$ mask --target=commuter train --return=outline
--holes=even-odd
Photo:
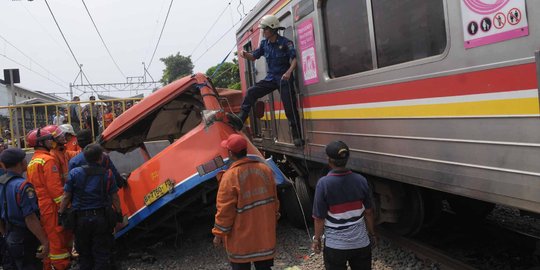
[[[520,0],[406,0],[261,0],[243,21],[236,34],[238,50],[252,51],[258,47],[263,36],[258,24],[263,15],[275,14],[285,29],[279,33],[294,42],[297,52],[296,89],[305,147],[294,147],[278,91],[261,99],[257,107],[265,107],[264,113],[251,113],[247,129],[257,147],[290,170],[306,216],[310,218],[310,194],[326,167],[325,145],[332,140],[343,140],[351,149],[350,168],[367,176],[373,191],[377,207],[378,219],[402,234],[413,234],[436,219],[445,200],[452,210],[469,218],[485,215],[497,204],[510,206],[532,215],[540,213],[540,126],[538,78],[540,74],[540,28],[540,2]],[[266,63],[263,59],[253,62],[240,58],[239,64],[243,91],[266,76]]]

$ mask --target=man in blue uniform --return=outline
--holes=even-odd
[[[117,185],[120,189],[127,186],[127,181],[124,177],[120,175],[114,164],[110,158],[106,153],[103,153],[103,157],[101,162],[101,166],[112,171]],[[92,143],[92,134],[91,130],[86,129],[80,131],[77,135],[77,139],[79,146],[83,149],[88,145]],[[75,168],[83,166],[88,164],[84,156],[83,151],[71,159],[68,164],[70,171]]]
[[[241,106],[241,111],[238,116],[241,120],[243,124],[247,118],[251,108],[258,99],[278,89],[280,90],[281,99],[284,105],[285,113],[290,125],[293,137],[293,141],[296,146],[302,146],[304,142],[301,138],[301,133],[299,123],[299,118],[294,90],[292,74],[297,65],[296,52],[292,41],[280,35],[277,31],[285,28],[280,27],[280,23],[277,17],[273,15],[266,15],[260,21],[259,28],[263,30],[263,35],[265,39],[261,41],[259,48],[250,53],[243,51],[238,55],[248,60],[254,61],[262,56],[265,57],[267,65],[267,76],[248,89],[247,93]]]
[[[0,231],[5,237],[8,252],[9,256],[15,265],[17,269],[41,269],[42,265],[39,259],[45,257],[49,252],[48,241],[39,219],[39,209],[36,194],[32,185],[23,178],[22,174],[26,171],[27,165],[25,152],[16,148],[12,148],[4,151],[0,154],[0,160],[6,168],[6,173],[0,177],[0,201],[1,205],[0,210],[1,219],[0,224]],[[11,269],[7,264],[3,269]]]
[[[60,206],[59,215],[62,217],[69,203],[71,204],[76,216],[74,232],[75,232],[75,243],[80,256],[80,270],[95,269],[110,269],[112,257],[111,255],[114,241],[113,234],[113,229],[116,224],[122,217],[119,198],[117,193],[118,189],[115,183],[111,170],[106,169],[101,166],[103,155],[103,148],[98,144],[90,144],[84,148],[83,152],[88,165],[75,168],[69,172],[69,176],[64,188],[64,197]],[[109,210],[115,211],[116,216],[112,217]]]
[[[328,164],[332,170],[318,181],[316,188],[313,207],[313,215],[315,226],[312,248],[318,254],[321,250],[321,240],[323,231],[325,235],[324,256],[325,269],[330,270],[347,269],[347,262],[352,270],[364,270],[371,269],[371,247],[376,245],[376,240],[371,194],[367,181],[362,175],[354,173],[346,167],[349,156],[349,148],[343,141],[333,141],[326,146],[326,153],[328,157]]]

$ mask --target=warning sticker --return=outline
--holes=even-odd
[[[461,6],[463,25],[464,43],[464,47],[468,49],[494,43],[529,35],[528,24],[526,14],[526,7],[525,0],[461,0]]]
[[[313,26],[313,19],[308,19],[298,25],[297,32],[298,32],[299,46],[301,54],[302,67],[302,71],[305,85],[315,84],[319,82],[317,71],[317,65],[315,45],[314,31]]]

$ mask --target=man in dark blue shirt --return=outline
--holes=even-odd
[[[299,124],[299,118],[294,90],[292,74],[297,64],[296,53],[293,42],[283,36],[279,35],[278,30],[284,29],[280,24],[276,16],[272,15],[266,15],[260,21],[259,28],[263,30],[263,35],[265,39],[261,41],[259,48],[250,53],[243,51],[238,55],[248,60],[254,61],[262,56],[265,57],[267,65],[267,76],[248,89],[247,93],[241,106],[241,111],[238,116],[241,120],[243,124],[247,118],[251,108],[258,99],[279,88],[281,99],[284,105],[285,113],[290,125],[294,144],[297,146],[302,146],[304,142],[301,138],[301,132]]]
[[[352,270],[358,270],[371,269],[371,246],[376,244],[371,195],[367,181],[362,175],[354,173],[345,167],[349,157],[349,148],[344,142],[334,141],[326,146],[326,153],[328,157],[328,163],[332,171],[318,181],[316,188],[313,207],[313,215],[315,226],[312,248],[318,254],[321,250],[321,240],[323,231],[325,235],[324,256],[325,269],[329,270],[346,269],[348,263]]]
[[[110,158],[106,153],[103,153],[103,157],[101,162],[101,166],[112,171],[114,177],[116,182],[116,185],[120,188],[127,186],[127,180],[123,177],[119,173],[114,164]],[[92,143],[92,134],[91,130],[86,129],[80,131],[77,135],[77,140],[80,147],[84,149],[88,145]],[[83,151],[71,159],[68,164],[70,171],[75,168],[83,166],[88,164],[84,156]]]
[[[27,169],[26,153],[18,148],[11,148],[0,153],[0,160],[6,168],[6,173],[0,177],[0,232],[4,234],[10,261],[4,261],[4,269],[12,269],[12,262],[19,269],[33,269],[37,270],[42,268],[41,261],[37,258],[42,258],[48,254],[49,250],[47,237],[40,223],[39,216],[39,209],[36,194],[33,186],[21,176]]]
[[[122,217],[119,198],[117,193],[118,189],[116,185],[111,171],[102,167],[103,149],[99,144],[90,144],[85,147],[83,151],[86,160],[89,164],[75,168],[69,171],[69,176],[64,188],[64,197],[60,206],[59,215],[63,216],[68,204],[71,203],[72,207],[76,217],[75,224],[75,243],[80,256],[80,270],[95,269],[110,269],[111,265],[112,250],[114,242],[113,233],[114,226]],[[116,211],[116,216],[111,218],[109,210]]]

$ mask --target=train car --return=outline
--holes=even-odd
[[[266,109],[263,118],[250,117],[249,129],[255,145],[276,159],[285,160],[296,178],[295,186],[303,190],[312,190],[325,167],[324,145],[333,140],[344,140],[351,148],[349,167],[368,176],[374,192],[379,220],[403,234],[413,234],[436,218],[445,200],[454,212],[469,217],[482,217],[498,204],[521,209],[523,213],[540,214],[540,121],[538,79],[539,75],[540,21],[540,2],[521,0],[402,0],[261,0],[244,20],[236,33],[238,50],[250,51],[258,47],[263,35],[257,25],[263,15],[276,14],[285,30],[280,33],[294,42],[297,52],[296,90],[302,122],[302,133],[306,143],[304,147],[294,147],[278,91],[261,99]],[[241,58],[239,63],[243,91],[266,76],[266,64],[264,59],[251,62]],[[309,196],[304,192],[300,197],[308,205]]]
[[[128,186],[119,191],[122,210],[129,218],[126,226],[117,230],[115,236],[130,241],[141,241],[149,243],[177,233],[180,228],[179,223],[188,221],[203,213],[205,208],[214,206],[217,185],[216,176],[218,172],[228,167],[228,155],[226,150],[220,146],[221,141],[227,138],[230,134],[237,133],[228,122],[227,114],[238,110],[241,97],[239,91],[229,90],[215,90],[206,75],[196,74],[178,80],[166,86],[145,98],[114,120],[99,138],[99,143],[110,152],[111,158],[120,171],[128,173]],[[271,159],[264,161],[260,152],[249,142],[248,147],[248,157],[266,162],[273,170],[277,185],[291,186]]]

